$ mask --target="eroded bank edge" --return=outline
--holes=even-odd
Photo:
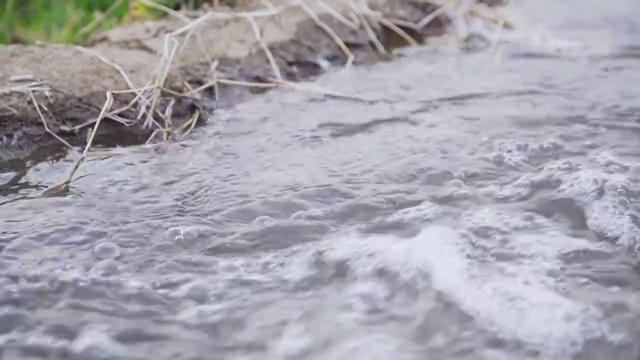
[[[256,50],[243,57],[221,57],[193,62],[173,70],[171,82],[159,91],[153,115],[144,121],[124,122],[140,115],[140,108],[129,106],[141,94],[134,92],[113,92],[111,108],[126,109],[102,120],[93,140],[93,146],[107,147],[132,145],[147,142],[154,133],[160,132],[162,141],[174,139],[195,125],[202,124],[209,114],[220,106],[231,106],[245,99],[282,84],[274,82],[274,72],[280,77],[275,80],[290,82],[313,79],[332,66],[343,66],[352,54],[354,65],[380,61],[385,53],[396,47],[421,42],[427,37],[444,33],[449,23],[439,6],[426,1],[394,1],[391,6],[381,6],[378,11],[385,16],[379,22],[361,26],[353,26],[333,14],[321,13],[297,23],[295,32],[285,40],[259,44]],[[114,76],[114,68],[109,67],[109,76],[100,77],[100,72],[96,72],[95,83],[85,94],[81,89],[75,93],[53,87],[39,93],[28,88],[17,91],[0,93],[0,134],[2,143],[0,149],[0,170],[22,167],[28,162],[38,162],[55,155],[65,148],[63,141],[72,146],[85,146],[93,119],[99,118],[105,99],[104,93],[115,82],[105,81]],[[74,69],[60,64],[63,72],[67,71],[72,79]],[[101,59],[93,59],[97,65],[106,66]],[[219,34],[224,34],[225,28],[218,28]],[[29,46],[22,50],[28,55]],[[24,56],[24,62],[29,61],[29,56]],[[119,56],[128,56],[124,50]],[[92,81],[91,76],[85,81]]]

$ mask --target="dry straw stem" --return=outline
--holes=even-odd
[[[137,0],[150,7],[160,11],[164,12],[168,15],[178,18],[186,24],[189,24],[192,20],[192,19],[178,11],[172,9],[166,6],[155,2],[150,0]],[[213,61],[211,57],[208,53],[200,35],[197,31],[188,31],[180,51],[182,51],[184,47],[188,42],[190,38],[194,32],[199,45],[200,49],[207,59],[211,62]]]
[[[384,46],[378,38],[369,23],[365,15],[364,16],[360,10],[357,14],[360,17],[362,26],[369,37],[374,44],[378,52],[382,54],[387,54],[387,52]]]
[[[417,46],[419,45],[412,37],[399,27],[396,23],[402,26],[407,26],[411,28],[416,28],[416,25],[409,22],[387,19],[380,11],[373,11],[365,2],[361,1],[357,3],[356,11],[363,17],[363,24],[367,30],[368,25],[368,20],[370,20],[388,28],[404,39],[410,46]],[[366,30],[378,48],[379,42],[372,31]]]
[[[434,20],[445,13],[445,12],[451,8],[454,3],[454,1],[446,1],[435,10],[429,14],[416,24],[415,25],[416,29],[422,29],[429,24]]]
[[[14,75],[9,78],[9,82],[18,84],[0,88],[0,94],[8,94],[16,92],[19,93],[27,93],[30,91],[39,91],[46,92],[50,91],[49,83],[46,81],[42,81],[36,80],[32,75],[27,74],[23,75]]]
[[[340,48],[343,52],[347,58],[345,65],[347,68],[351,66],[355,58],[353,54],[349,49],[341,38],[324,22],[304,3],[300,5],[304,12],[316,23],[317,27],[318,26],[328,34],[332,39]]]
[[[31,101],[34,106],[37,113],[41,121],[46,132],[48,133],[58,140],[68,148],[73,149],[73,147],[66,141],[49,128],[48,123],[43,114],[41,110],[41,107],[36,98],[33,91],[28,91]]]
[[[514,29],[515,27],[512,21],[508,19],[506,15],[501,12],[489,7],[488,5],[476,2],[478,0],[474,0],[467,10],[467,15],[471,17],[479,18],[492,23],[497,24],[506,29]]]
[[[13,86],[3,87],[5,88],[0,88],[0,94],[8,94],[16,92],[27,93],[33,91],[49,91],[50,89],[47,82],[41,81],[39,82],[35,82]]]
[[[80,166],[84,161],[93,142],[97,131],[102,120],[113,103],[113,95],[109,90],[106,94],[107,98],[98,117],[95,121],[94,127],[87,133],[87,142],[81,156],[76,161],[66,180],[58,184],[52,186],[46,189],[42,192],[41,196],[54,196],[68,191],[73,178]]]
[[[358,28],[358,23],[350,20],[345,17],[337,11],[334,8],[327,4],[322,0],[317,0],[318,5],[334,18],[343,24],[355,30],[359,29]]]
[[[257,23],[252,17],[247,16],[246,18],[249,22],[251,26],[257,41],[267,57],[270,64],[274,73],[274,74],[278,81],[283,81],[282,75],[275,59],[269,48],[264,40],[261,35],[261,32]]]
[[[122,67],[106,58],[100,54],[90,49],[85,48],[81,46],[76,46],[75,48],[80,51],[84,53],[95,57],[99,60],[108,65],[114,68],[123,78],[131,90],[135,88],[133,84],[128,76]]]
[[[198,110],[196,110],[189,120],[179,128],[176,131],[176,136],[183,137],[187,136],[194,129],[197,122],[197,120],[200,115],[200,114]]]

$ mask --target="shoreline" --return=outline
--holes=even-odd
[[[251,1],[242,8],[227,12],[211,11],[194,18],[177,13],[164,20],[143,22],[122,26],[97,35],[84,47],[65,45],[8,45],[0,49],[0,171],[23,167],[28,162],[34,163],[62,156],[68,148],[130,146],[150,142],[179,140],[195,127],[205,124],[215,109],[228,107],[275,87],[286,87],[299,82],[311,80],[331,69],[350,63],[354,66],[390,59],[394,48],[420,44],[430,37],[446,34],[450,22],[437,5],[429,1],[411,0],[388,1],[370,0],[367,8],[359,8],[348,1],[326,1],[307,5],[274,4],[274,8],[266,9],[260,3]],[[488,5],[478,3],[476,11],[486,11]],[[502,5],[488,0],[491,6]]]

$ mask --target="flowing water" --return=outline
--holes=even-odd
[[[2,359],[398,359],[639,359],[640,351],[640,273],[635,255],[640,238],[640,6],[635,0],[526,1],[510,5],[523,30],[502,33],[502,43],[493,49],[462,54],[447,45],[408,49],[399,60],[327,74],[317,84],[372,100],[369,104],[296,91],[274,91],[216,115],[212,122],[183,143],[103,151],[82,167],[83,175],[68,196],[15,200],[16,194],[6,194],[0,210],[0,344]],[[40,164],[28,173],[31,184],[49,184],[64,177],[70,164]],[[34,192],[25,185],[18,194]]]

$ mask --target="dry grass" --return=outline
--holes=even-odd
[[[287,10],[297,7],[304,11],[322,30],[326,32],[346,56],[345,68],[351,66],[354,56],[344,42],[331,27],[322,21],[309,2],[341,23],[355,29],[365,31],[378,51],[383,54],[387,52],[373,29],[381,26],[385,26],[396,33],[412,46],[418,45],[402,28],[420,29],[426,26],[438,16],[449,12],[463,16],[472,16],[499,23],[501,28],[509,25],[508,21],[497,16],[489,9],[479,4],[472,4],[466,8],[460,8],[457,1],[440,1],[438,9],[417,23],[409,23],[405,21],[386,18],[382,13],[372,10],[364,0],[340,0],[347,10],[342,12],[336,10],[322,0],[292,0],[284,4],[275,5],[267,0],[262,0],[263,8],[258,10],[229,12],[212,9],[193,19],[151,0],[139,0],[146,5],[162,11],[183,21],[185,26],[165,35],[163,50],[158,56],[157,66],[152,76],[144,86],[138,88],[134,87],[125,70],[113,62],[87,49],[79,47],[81,51],[88,52],[120,73],[130,88],[124,91],[135,94],[133,100],[124,107],[113,109],[113,92],[107,92],[107,99],[98,118],[89,121],[76,128],[94,125],[86,145],[74,164],[67,179],[45,190],[44,195],[57,194],[68,190],[78,169],[86,157],[102,119],[107,118],[121,122],[127,126],[140,121],[144,127],[153,130],[148,142],[156,141],[158,137],[163,141],[177,140],[189,133],[194,127],[200,113],[195,113],[188,122],[177,128],[173,127],[171,103],[163,113],[158,112],[158,106],[162,97],[168,94],[178,97],[192,97],[209,88],[213,88],[216,93],[218,84],[237,86],[271,88],[286,88],[303,91],[309,91],[335,97],[358,101],[370,101],[357,96],[341,93],[306,84],[289,82],[284,79],[276,61],[267,44],[262,37],[260,23],[271,18],[277,17]],[[200,31],[203,24],[212,21],[222,21],[232,19],[240,19],[248,22],[253,30],[256,42],[268,59],[272,69],[272,77],[267,83],[252,83],[223,78],[216,71],[218,63],[208,55],[200,37]],[[197,41],[203,54],[210,62],[210,67],[213,71],[213,80],[203,86],[180,93],[167,89],[165,85],[176,56],[186,43],[193,39]],[[68,143],[50,131],[34,95],[34,91],[46,91],[46,83],[32,82],[25,85],[19,85],[2,89],[0,91],[25,91],[29,93],[47,131],[70,148]],[[133,109],[137,115],[131,119],[122,118],[120,114]]]

